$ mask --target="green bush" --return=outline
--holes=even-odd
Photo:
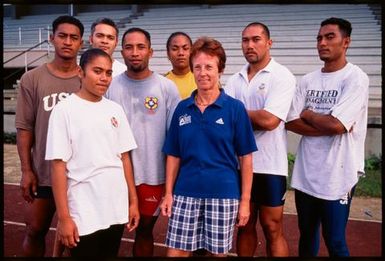
[[[380,155],[379,157],[375,155],[371,155],[369,158],[365,159],[365,170],[377,170],[382,169],[382,156]]]
[[[3,133],[4,137],[3,143],[8,144],[16,144],[16,133]]]
[[[374,170],[366,170],[365,175],[361,177],[360,178],[356,187],[354,195],[357,196],[378,197],[382,197],[382,184],[381,177],[382,173],[381,169],[378,169]]]
[[[291,153],[288,153],[288,156],[287,154],[289,166],[291,165],[292,167],[294,165],[295,157],[295,155]]]

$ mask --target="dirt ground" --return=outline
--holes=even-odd
[[[367,220],[373,221],[382,222],[382,198],[354,197],[351,208],[350,219]],[[19,183],[20,179],[20,163],[18,158],[16,145],[4,144],[3,148],[4,166],[4,183]],[[295,214],[296,212],[294,201],[294,193],[289,190],[287,194],[285,206],[285,213],[290,213]]]

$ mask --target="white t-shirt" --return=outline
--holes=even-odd
[[[83,99],[73,93],[68,98],[57,104],[51,114],[49,121],[46,152],[46,160],[61,159],[67,163],[67,182],[68,186],[67,193],[70,214],[77,226],[80,236],[90,234],[98,230],[105,229],[114,224],[123,224],[128,222],[128,209],[129,203],[128,188],[124,174],[121,158],[121,153],[129,151],[137,147],[123,109],[117,104],[105,98],[98,102],[91,102]]]
[[[123,63],[115,59],[114,60],[112,66],[113,74],[112,72],[112,77],[114,77],[126,71],[127,69],[127,68],[126,64]]]
[[[229,95],[243,102],[247,110],[258,110],[263,109],[273,114],[281,120],[280,124],[273,131],[264,131],[254,130],[254,136],[259,150],[253,153],[253,173],[271,174],[284,176],[288,176],[287,147],[287,133],[285,126],[286,117],[295,91],[296,81],[295,77],[286,67],[279,64],[272,58],[267,66],[258,72],[249,82],[247,72],[249,64],[246,64],[241,71],[231,76],[227,82],[225,88],[225,92]]]
[[[309,108],[318,113],[331,115],[339,120],[348,132],[340,135],[312,137],[308,136],[302,136],[298,147],[291,185],[292,187],[315,197],[328,200],[336,200],[347,194],[358,181],[358,172],[364,172],[364,147],[367,125],[369,81],[368,77],[358,66],[348,63],[345,67],[338,71],[330,73],[322,73],[320,69],[308,74],[303,77],[297,90],[288,117],[288,122],[297,119],[304,108]],[[349,131],[353,126],[353,131]]]

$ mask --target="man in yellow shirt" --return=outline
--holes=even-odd
[[[167,41],[167,54],[170,61],[172,65],[173,69],[164,75],[171,80],[177,85],[181,98],[184,99],[191,95],[192,91],[196,89],[196,85],[193,74],[190,69],[189,62],[190,54],[191,50],[192,42],[191,38],[186,33],[182,32],[173,32],[169,37]]]

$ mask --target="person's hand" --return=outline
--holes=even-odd
[[[129,232],[133,231],[136,227],[137,228],[139,223],[140,217],[139,209],[137,204],[131,204],[129,208],[129,221],[126,226]]]
[[[239,227],[245,226],[247,223],[249,219],[250,215],[250,202],[247,200],[241,200],[239,206],[238,214],[237,223],[236,225]]]
[[[314,115],[314,111],[313,111],[309,108],[310,109],[306,109],[301,112],[300,117],[302,119],[306,121],[307,121]]]
[[[68,218],[59,219],[57,227],[58,240],[59,239],[61,243],[67,247],[72,248],[77,246],[77,244],[80,240],[77,227],[75,223],[71,217],[66,217]]]
[[[161,204],[160,207],[161,211],[163,216],[166,216],[171,217],[171,211],[173,202],[173,198],[172,195],[166,195],[163,199]]]
[[[36,174],[31,170],[27,170],[29,171],[23,171],[20,183],[21,194],[25,201],[29,202],[27,203],[32,203],[34,200],[34,196],[32,196],[37,194],[37,186],[38,182]]]

